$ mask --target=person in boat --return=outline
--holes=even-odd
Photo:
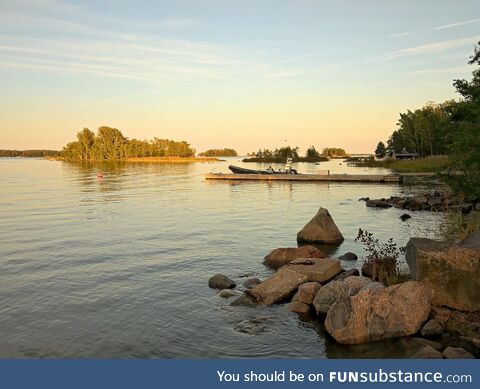
[[[269,173],[273,173],[271,174],[275,173],[275,170],[271,167],[273,166],[270,166],[265,170]]]
[[[293,159],[290,157],[288,157],[287,160],[285,167],[285,173],[288,174],[298,174],[296,170],[292,168]]]

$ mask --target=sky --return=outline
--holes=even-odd
[[[355,1],[210,0],[182,1],[138,0],[134,1],[0,0],[0,149],[60,148],[75,138],[76,132],[85,127],[95,130],[103,125],[119,128],[128,138],[149,139],[154,137],[188,141],[196,150],[230,147],[242,154],[264,148],[299,146],[302,152],[312,144],[320,150],[325,147],[342,147],[352,153],[373,151],[379,140],[386,141],[394,129],[400,112],[421,107],[426,103],[458,98],[451,83],[456,78],[470,78],[473,68],[466,64],[476,42],[480,41],[480,8],[477,0]]]

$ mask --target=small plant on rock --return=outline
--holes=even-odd
[[[399,247],[391,237],[386,243],[381,243],[378,238],[374,237],[373,233],[359,229],[358,235],[354,240],[362,243],[367,254],[365,261],[362,267],[362,274],[370,277],[375,281],[388,285],[399,283],[406,279],[406,275],[402,273],[398,266],[399,257],[405,252],[405,247]]]

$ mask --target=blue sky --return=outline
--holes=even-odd
[[[264,147],[279,147],[287,139],[292,146],[343,147],[352,152],[372,151],[379,140],[386,140],[395,127],[399,112],[418,107],[429,101],[439,102],[456,97],[452,85],[453,78],[468,78],[472,70],[466,63],[480,37],[480,8],[477,1],[133,1],[0,0],[0,148],[59,148],[74,137],[76,132],[85,126],[94,130],[101,125],[115,126],[131,137],[142,138],[163,137],[188,140],[199,151],[212,147],[233,147],[242,153]]]

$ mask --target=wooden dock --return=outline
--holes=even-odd
[[[246,181],[283,181],[314,182],[347,182],[370,183],[398,183],[402,182],[402,175],[362,175],[340,174],[300,174],[296,175],[292,174],[236,174],[210,173],[205,176],[206,180]]]

